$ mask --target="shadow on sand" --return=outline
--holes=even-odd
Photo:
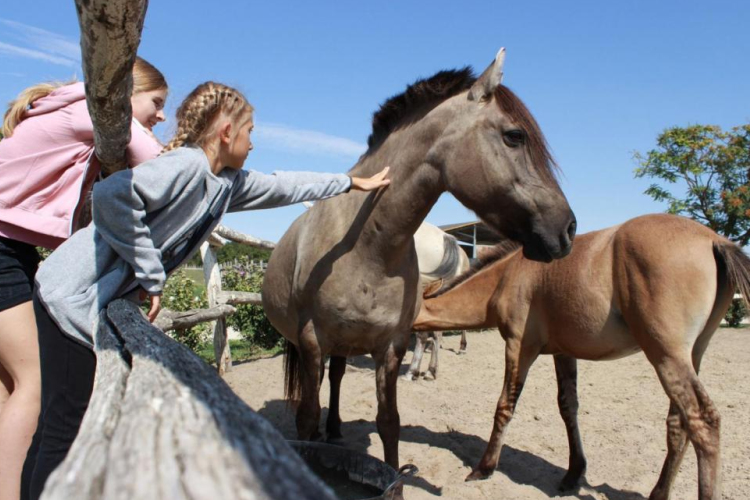
[[[602,495],[609,500],[646,500],[640,493],[615,488],[605,483],[597,486],[590,485],[584,481],[584,487],[577,492],[558,492],[558,485],[566,471],[540,457],[526,451],[505,445],[502,450],[498,471],[515,483],[533,486],[549,497],[571,495],[582,500],[597,500],[595,496],[585,491],[590,489]],[[436,432],[423,426],[414,426],[408,425],[401,428],[401,441],[424,444],[450,451],[467,467],[472,467],[482,455],[488,442],[477,436],[453,430],[442,432]],[[294,409],[283,400],[272,400],[257,412],[267,419],[288,439],[296,439]],[[370,436],[377,433],[375,421],[359,419],[342,423],[342,432],[345,437],[347,448],[366,453],[372,443]],[[411,486],[419,488],[433,495],[442,496],[442,487],[433,484],[423,477],[416,477],[405,481]],[[327,417],[328,409],[323,407],[321,417],[321,431]],[[358,357],[363,359],[372,360],[368,357]],[[418,467],[423,464],[415,463]]]

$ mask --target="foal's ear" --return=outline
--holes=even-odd
[[[505,48],[501,48],[498,52],[495,59],[472,86],[468,95],[468,100],[473,100],[480,101],[489,97],[493,94],[496,88],[501,84],[503,76],[503,68],[505,57]]]

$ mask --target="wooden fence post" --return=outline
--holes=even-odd
[[[220,304],[219,297],[222,291],[220,267],[216,256],[209,242],[204,242],[201,246],[200,250],[203,263],[204,276],[206,285],[207,299],[209,307],[214,307]],[[228,341],[226,322],[225,318],[220,318],[213,322],[213,340],[214,350],[218,373],[221,377],[226,372],[231,370],[231,354]]]

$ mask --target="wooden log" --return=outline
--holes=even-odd
[[[172,330],[190,328],[198,324],[219,319],[235,313],[236,309],[230,305],[224,303],[208,309],[195,309],[179,312],[166,309],[162,309],[154,322],[155,326],[165,332]]]
[[[275,248],[275,243],[248,235],[239,232],[219,224],[214,231],[214,232],[222,237],[234,242],[246,244],[250,246],[272,250]]]
[[[217,301],[221,304],[226,304],[237,305],[241,304],[262,305],[262,298],[260,293],[236,291],[220,291],[217,297]]]
[[[206,285],[207,299],[209,307],[214,307],[220,304],[218,296],[221,292],[221,274],[217,258],[211,246],[208,242],[204,242],[200,248],[204,269],[204,276]],[[231,369],[231,354],[228,339],[228,335],[225,318],[218,318],[213,324],[213,339],[215,358],[218,372],[220,376]]]
[[[117,300],[101,315],[96,337],[97,371],[92,399],[78,435],[66,459],[49,478],[41,499],[112,500],[144,498],[156,500],[273,499],[334,500],[335,496],[306,466],[273,426],[243,403],[217,374],[189,350],[149,324],[137,306],[127,300]]]
[[[131,137],[130,131],[132,116],[131,97],[133,84],[132,71],[140,41],[148,0],[75,0],[81,32],[82,61],[88,110],[93,122],[95,150],[103,172],[107,175],[127,167],[126,149]]]

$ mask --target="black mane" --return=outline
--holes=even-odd
[[[368,147],[372,148],[378,145],[392,132],[405,122],[405,118],[417,110],[434,107],[451,97],[469,89],[476,79],[470,66],[461,69],[441,71],[429,78],[419,80],[411,85],[401,94],[393,96],[383,103],[380,108],[373,116],[373,123],[372,132],[368,139]]]

